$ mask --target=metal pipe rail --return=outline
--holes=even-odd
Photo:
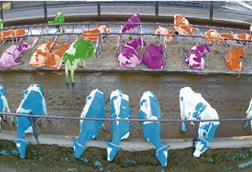
[[[74,120],[84,120],[107,121],[121,121],[140,122],[197,122],[207,122],[212,121],[212,122],[216,121],[223,122],[238,122],[243,121],[243,122],[247,121],[251,121],[252,119],[248,118],[232,118],[216,119],[212,119],[196,120],[192,120],[174,119],[167,118],[151,119],[147,119],[131,118],[127,119],[123,118],[99,118],[81,117],[62,116],[52,115],[43,115],[45,114],[38,115],[24,114],[10,113],[4,112],[0,112],[0,115],[12,116],[21,117],[43,118],[46,119],[51,119]]]
[[[45,24],[27,25],[17,26],[13,26],[5,27],[2,29],[0,29],[0,31],[11,29],[24,28],[43,27],[51,27],[60,26],[64,27],[71,26],[80,26],[84,27],[85,26],[90,27],[90,25],[111,25],[120,26],[124,24],[126,22],[75,22],[71,23],[67,23],[63,24],[56,25],[58,24],[53,25]],[[225,27],[221,27],[206,25],[196,25],[192,24],[189,26],[205,29],[220,29],[234,31],[240,32],[244,32],[251,33],[251,31],[242,29],[232,28]],[[143,22],[138,23],[130,22],[132,24],[137,24],[145,26],[145,25],[150,26],[155,26],[172,27],[177,26],[177,25],[170,23],[161,23],[155,22],[157,23],[150,22],[146,23],[148,22],[143,23]],[[182,26],[181,24],[180,26]]]

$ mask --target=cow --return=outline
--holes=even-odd
[[[140,52],[141,47],[142,47],[147,44],[140,38],[136,39],[134,39],[129,41],[125,44],[121,50],[120,54],[118,55],[118,59],[120,67],[123,68],[134,68],[138,65],[141,64],[142,60],[142,56]]]
[[[216,120],[220,119],[215,109],[211,107],[209,103],[202,97],[200,93],[196,93],[189,87],[185,87],[180,90],[179,96],[180,110],[180,115],[182,120],[185,120],[181,124],[181,132],[186,132],[187,130],[186,124],[186,120]],[[206,122],[202,122],[196,123],[199,125],[196,128],[198,136],[194,143],[195,143],[195,150],[193,154],[194,157],[199,158],[201,154],[202,154],[207,150],[209,146],[209,142],[211,142],[214,138],[216,131],[220,124],[220,122],[218,121],[208,121]],[[196,122],[192,122],[193,125]]]
[[[149,44],[145,50],[145,51],[143,55],[143,62],[148,68],[153,69],[161,69],[165,68],[166,63],[164,57],[164,48],[161,44],[157,45],[153,44]]]
[[[250,121],[245,121],[244,128],[247,128],[250,122],[251,129],[251,133],[252,132],[252,98],[251,98],[249,106],[246,112],[248,120],[249,119],[251,119]]]
[[[24,159],[26,154],[26,147],[29,142],[25,139],[25,134],[28,133],[32,133],[36,136],[36,131],[33,129],[36,129],[35,123],[32,122],[38,121],[39,118],[31,118],[23,116],[22,115],[23,114],[28,115],[26,114],[35,115],[48,115],[47,111],[45,97],[44,99],[43,89],[42,85],[38,84],[31,84],[24,92],[23,98],[16,111],[17,114],[21,115],[17,117],[17,133],[16,146],[19,152],[21,160],[22,159]]]
[[[162,167],[163,167],[167,166],[168,156],[168,147],[164,145],[163,144],[160,135],[161,130],[159,121],[142,121],[144,122],[139,122],[141,123],[143,135],[145,139],[149,142],[154,145],[156,152],[156,156],[160,163]],[[141,119],[158,120],[160,117],[160,108],[158,100],[156,96],[150,91],[145,91],[147,92],[144,92],[140,100],[140,108],[138,114],[138,118]]]
[[[57,45],[57,46],[49,55],[49,57],[46,57],[46,61],[44,62],[44,66],[46,67],[60,69],[60,68],[62,64],[62,57],[67,49],[69,48],[70,44],[66,44],[68,43],[64,44],[61,44]]]
[[[74,156],[75,158],[79,158],[84,152],[86,148],[85,145],[86,142],[97,137],[99,132],[99,128],[105,123],[103,121],[91,120],[80,120],[80,130],[78,138],[77,137],[74,141],[73,149],[74,151]],[[105,116],[105,96],[103,92],[97,89],[95,89],[91,91],[91,93],[86,98],[86,102],[82,112],[81,115],[82,118],[104,118]]]
[[[96,50],[92,42],[91,42],[81,38],[73,42],[65,52],[62,58],[63,61],[65,65],[65,71],[66,79],[66,83],[74,83],[74,73],[77,68],[78,68],[78,64],[81,62],[83,62],[83,66],[85,67],[85,60],[92,57]],[[69,80],[68,74],[70,70],[71,79],[69,82]]]
[[[120,31],[121,33],[134,32],[139,32],[136,30],[140,28],[140,18],[139,14],[135,13],[137,14],[132,15],[128,20],[127,22],[123,23],[123,25],[121,25],[121,31]]]
[[[173,40],[173,35],[175,34],[175,30],[173,29],[169,31],[168,29],[160,26],[159,25],[157,29],[156,29],[154,33],[158,35],[163,35],[165,37],[165,41],[170,42]]]
[[[64,14],[62,12],[58,12],[56,15],[55,19],[53,20],[48,21],[48,24],[51,25],[58,25],[66,23],[65,22],[64,18]]]
[[[103,33],[108,33],[110,32],[109,28],[105,25],[102,25],[94,29],[85,31],[83,32],[82,37],[83,39],[95,42],[98,40],[100,34]]]
[[[207,30],[204,34],[204,38],[211,44],[216,45],[216,41],[219,41],[221,36],[219,32],[217,30],[213,29],[211,29]]]
[[[31,47],[30,45],[25,42],[21,42],[16,45],[14,45],[10,46],[7,50],[5,50],[1,56],[0,61],[0,67],[3,68],[11,68],[19,65],[23,63],[19,60],[19,59],[21,55],[26,53]]]
[[[6,91],[4,86],[0,84],[0,112],[5,112],[10,113],[10,110],[6,96]],[[0,115],[0,130],[2,126],[2,115]],[[3,117],[4,121],[6,118],[6,117],[4,114]],[[14,118],[11,118],[11,121],[14,122]]]
[[[50,54],[50,52],[55,42],[53,40],[49,39],[46,43],[41,44],[36,50],[32,56],[30,60],[29,65],[34,68],[42,67],[44,66],[46,61]]]
[[[198,70],[203,70],[205,67],[205,60],[206,56],[205,52],[210,52],[210,49],[208,45],[206,44],[202,44],[200,45],[196,45],[191,48],[188,54],[189,55],[185,55],[185,60],[186,64],[188,64],[190,68]]]
[[[239,76],[242,69],[243,62],[242,64],[241,58],[245,56],[245,52],[246,53],[244,48],[232,48],[231,51],[226,54],[225,58],[225,62],[228,68],[228,69],[237,71],[238,72],[238,76]]]
[[[130,131],[130,122],[128,121],[112,121],[111,130],[112,128],[112,141],[108,141],[107,144],[107,160],[109,161],[113,161],[117,153],[120,149],[119,145],[121,140],[126,139],[129,137]],[[132,114],[129,102],[129,96],[125,94],[120,90],[117,89],[111,93],[110,100],[110,114],[111,118],[116,119],[127,119],[131,118]]]
[[[184,16],[180,14],[176,14],[175,16],[174,14],[174,31],[178,33],[180,35],[192,36],[196,31],[197,33],[198,29],[194,27],[192,27],[192,26],[189,22]]]
[[[15,38],[20,38],[26,36],[26,32],[24,28],[17,28],[19,29],[14,29],[4,30],[0,32],[0,42],[4,41],[4,40],[12,38],[12,39]]]

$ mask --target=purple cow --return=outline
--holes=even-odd
[[[164,55],[164,49],[162,45],[149,44],[147,47],[145,52],[143,56],[143,63],[148,67],[151,69],[163,69],[165,67],[166,63],[164,59],[163,53]]]
[[[140,27],[140,18],[139,14],[135,14],[133,15],[129,18],[127,22],[126,22],[120,27],[122,28],[121,31],[123,33],[133,30],[137,29],[136,28]]]
[[[200,45],[196,45],[192,47],[189,53],[185,58],[185,62],[189,65],[190,68],[198,70],[201,70],[205,68],[205,62],[204,58],[206,58],[206,56],[205,51],[210,52],[210,49],[208,45],[207,44],[204,44]]]
[[[125,68],[133,68],[137,66],[137,65],[141,63],[142,59],[141,54],[139,52],[139,48],[147,44],[140,38],[137,39],[135,39],[131,40],[125,44],[120,53],[118,57],[118,59],[120,67]]]
[[[31,46],[25,42],[22,42],[17,45],[13,45],[6,50],[2,55],[0,59],[0,67],[5,68],[10,68],[18,65],[22,63],[21,61],[18,61],[18,59],[20,56],[22,54],[26,52],[31,48]]]

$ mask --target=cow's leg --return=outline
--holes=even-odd
[[[7,119],[8,123],[15,124],[16,122],[16,117],[14,116],[7,116]],[[7,113],[11,113],[7,100],[8,99],[5,99],[6,107],[6,109]]]
[[[68,83],[69,83],[69,79],[67,78],[69,78],[68,73],[69,72],[68,69],[67,65],[65,65],[65,82]]]
[[[74,76],[74,74],[75,70],[73,69],[69,72],[71,72],[71,83],[75,83]]]
[[[85,69],[86,65],[85,60],[83,60],[83,66]]]

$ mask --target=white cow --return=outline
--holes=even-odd
[[[247,118],[250,119],[251,119],[251,121],[248,121],[245,122],[244,128],[246,128],[249,124],[249,122],[250,122],[251,129],[251,133],[252,131],[252,97],[248,108],[246,114],[247,114]]]
[[[189,87],[185,87],[180,90],[180,95],[179,95],[181,119],[186,120],[213,120],[219,119],[218,115],[215,109],[211,107],[209,103],[198,93],[196,93]],[[198,134],[198,138],[195,144],[195,150],[193,154],[194,157],[198,157],[204,152],[208,149],[209,143],[211,141],[212,141],[215,135],[216,130],[218,127],[220,123],[219,121],[209,121],[205,122],[201,122],[199,123]],[[181,126],[181,130],[182,132],[186,132],[186,123],[182,122]]]
[[[6,98],[6,92],[4,86],[3,87],[0,83],[0,112],[6,112],[10,113],[10,109]],[[0,128],[1,130],[2,121],[3,123],[2,119],[2,116],[0,116]],[[14,122],[14,118],[10,118],[12,119],[10,120]],[[6,119],[5,115],[4,117],[3,115],[3,119]]]

